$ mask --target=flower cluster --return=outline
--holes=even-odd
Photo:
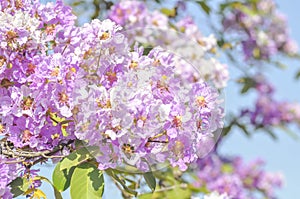
[[[206,143],[205,138],[214,136],[213,132],[222,127],[223,110],[220,106],[217,90],[201,80],[192,84],[186,82],[183,77],[175,73],[175,55],[160,48],[153,48],[146,56],[142,47],[136,46],[133,51],[129,51],[125,36],[118,32],[119,27],[112,22],[95,20],[90,24],[86,24],[84,28],[94,30],[96,34],[89,34],[93,43],[90,43],[92,50],[89,55],[91,59],[86,59],[89,67],[84,67],[80,76],[74,93],[75,105],[77,112],[75,119],[77,123],[75,133],[76,137],[82,140],[88,140],[88,145],[99,146],[100,152],[95,155],[100,169],[115,168],[124,162],[145,171],[149,170],[149,165],[168,162],[173,166],[179,166],[181,170],[187,170],[187,164],[193,162],[205,152],[197,155],[197,151],[201,150],[199,143]],[[112,24],[112,29],[104,31],[96,28],[103,28],[103,24]],[[101,40],[103,33],[110,36]],[[99,40],[98,31],[102,32]],[[84,38],[81,43],[86,46]],[[86,66],[84,61],[82,66]]]
[[[89,145],[97,145],[100,151],[96,156],[100,169],[113,168],[125,162],[146,171],[149,164],[169,162],[174,166],[178,166],[183,170],[187,169],[187,164],[193,162],[213,147],[207,147],[197,154],[202,147],[200,143],[204,143],[211,138],[216,130],[222,127],[223,110],[220,106],[218,91],[206,83],[204,79],[199,78],[190,82],[183,74],[176,72],[176,62],[182,62],[182,58],[161,48],[153,48],[150,52],[146,52],[136,44],[135,48],[131,49],[130,39],[120,32],[121,27],[110,20],[95,20],[80,27],[75,26],[75,17],[72,13],[70,8],[63,5],[62,0],[54,3],[41,4],[37,1],[14,1],[1,4],[0,36],[1,40],[0,47],[1,56],[0,69],[0,134],[13,144],[14,148],[36,151],[52,150],[58,145],[76,139],[84,140]],[[211,63],[216,66],[216,70],[222,70],[218,63]],[[186,67],[192,68],[190,64],[184,63]]]
[[[32,149],[39,150],[53,149],[60,141],[66,140],[72,138],[72,132],[65,133],[68,123],[63,121],[68,121],[71,116],[71,104],[68,96],[72,89],[74,82],[75,73],[78,67],[79,62],[74,52],[73,46],[79,41],[74,38],[74,33],[76,29],[74,25],[75,16],[71,14],[71,9],[63,5],[62,0],[55,3],[41,4],[37,1],[9,1],[1,4],[0,36],[1,40],[0,51],[0,134],[7,136],[8,140],[12,142],[14,146],[19,148],[27,146]]]
[[[289,37],[289,33],[287,28],[287,24],[285,16],[277,11],[275,4],[273,0],[260,0],[254,2],[240,3],[232,4],[229,13],[226,14],[223,22],[223,26],[226,31],[237,31],[240,33],[242,46],[245,57],[246,60],[255,59],[268,59],[272,56],[280,52],[290,55],[296,54],[298,50],[297,44]]]
[[[222,158],[216,155],[212,155],[198,161],[198,172],[197,176],[198,178],[194,185],[198,187],[203,187],[210,192],[215,191],[221,193],[226,193],[231,198],[239,199],[246,198],[256,198],[262,196],[266,198],[274,198],[275,195],[274,190],[282,186],[283,180],[283,176],[279,173],[272,173],[264,171],[262,167],[265,163],[261,160],[257,160],[246,164],[240,157],[230,158]]]
[[[10,191],[12,189],[7,185],[18,176],[20,168],[18,165],[14,164],[7,164],[7,160],[9,160],[2,155],[0,155],[0,197],[4,199],[8,199],[12,198],[12,195]]]
[[[204,37],[191,17],[187,17],[174,22],[170,20],[167,16],[156,10],[152,11],[148,10],[144,2],[136,1],[121,1],[113,6],[108,15],[110,19],[123,26],[125,30],[124,34],[128,36],[130,44],[131,42],[138,41],[148,48],[152,48],[156,46],[160,46],[178,55],[183,58],[175,61],[176,69],[176,73],[184,73],[190,82],[196,81],[199,79],[203,79],[206,81],[212,81],[217,88],[224,88],[229,78],[228,70],[226,65],[220,63],[208,54],[213,54],[216,50],[217,43],[214,36]],[[189,64],[186,63],[188,60]]]
[[[255,88],[258,93],[258,97],[256,101],[254,109],[246,109],[242,111],[241,116],[250,118],[251,123],[257,127],[266,127],[284,125],[292,123],[300,123],[300,104],[296,102],[292,102],[280,101],[276,100],[274,96],[274,88],[265,80],[257,77],[256,84],[256,88]]]

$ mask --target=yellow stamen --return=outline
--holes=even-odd
[[[51,76],[57,77],[59,73],[59,67],[57,67],[53,69],[51,73]]]
[[[125,153],[129,154],[134,153],[134,147],[129,144],[123,144],[122,149],[124,152]]]
[[[6,58],[2,56],[0,56],[0,68],[3,66],[6,61]]]
[[[0,134],[2,134],[5,130],[5,126],[4,125],[0,123]]]
[[[130,69],[134,69],[138,67],[138,62],[132,60],[130,66],[129,67]]]
[[[106,32],[102,33],[102,35],[100,36],[100,40],[107,40],[110,36],[111,35],[107,32]]]
[[[163,75],[162,78],[163,80],[167,80],[168,77],[165,75]]]
[[[52,135],[51,136],[52,139],[56,139],[60,137],[61,136],[57,133]]]
[[[196,103],[201,107],[206,107],[207,106],[205,98],[202,96],[198,96],[196,99]]]
[[[30,109],[32,105],[34,100],[32,100],[34,99],[30,97],[26,97],[23,99],[22,106],[23,110],[29,110]]]

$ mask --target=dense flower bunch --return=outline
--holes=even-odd
[[[15,188],[25,196],[35,198],[45,197],[39,188],[42,180],[49,181],[38,175],[39,170],[34,170],[33,166],[51,159],[60,161],[55,170],[52,184],[56,196],[69,187],[76,190],[76,178],[82,171],[90,173],[83,179],[92,185],[95,179],[100,187],[89,187],[91,192],[95,192],[95,197],[101,197],[103,190],[103,171],[130,194],[136,195],[135,189],[141,185],[131,181],[136,177],[134,172],[150,172],[142,176],[153,191],[157,187],[164,189],[187,188],[184,179],[178,180],[175,174],[188,169],[189,163],[197,165],[197,181],[194,185],[208,193],[203,199],[254,198],[259,194],[272,199],[274,195],[273,189],[281,186],[282,180],[280,175],[265,172],[262,168],[264,162],[258,161],[245,165],[240,158],[224,159],[214,154],[203,159],[214,147],[223,126],[224,112],[220,95],[221,89],[225,87],[229,78],[227,66],[218,62],[215,58],[217,50],[217,39],[212,35],[206,37],[202,35],[192,17],[169,17],[161,12],[148,10],[145,2],[135,1],[121,1],[113,5],[108,13],[108,19],[102,20],[96,19],[79,27],[75,25],[76,17],[72,13],[72,9],[59,0],[54,3],[41,4],[38,0],[10,0],[0,2],[0,198],[12,198],[15,193],[9,193]],[[263,13],[257,18],[251,18],[248,9],[249,4],[238,4],[223,22],[226,29],[244,31],[247,37],[242,43],[247,58],[266,59],[278,51],[293,54],[296,50],[286,31],[285,22],[276,11],[271,1],[259,1],[256,7]],[[295,120],[300,122],[300,107],[294,104],[278,102],[272,99],[273,89],[263,81],[257,80],[256,88],[259,92],[259,98],[254,111],[247,109],[241,115],[250,117],[252,123],[258,127],[290,123]],[[174,176],[175,186],[167,187],[169,183],[164,184],[164,169],[162,180],[151,172],[167,164],[179,168],[166,175]],[[185,183],[177,186],[177,180]],[[161,182],[156,184],[156,176]],[[133,184],[127,187],[127,181]],[[53,181],[59,181],[59,186]]]
[[[72,131],[68,136],[63,130],[66,126],[59,124],[58,119],[63,117],[67,118],[71,116],[68,95],[73,86],[76,68],[78,65],[76,58],[69,50],[66,50],[68,43],[72,42],[71,38],[66,38],[63,34],[74,26],[74,21],[76,17],[72,15],[70,8],[64,6],[61,1],[57,1],[57,3],[44,5],[37,2],[32,3],[29,1],[6,2],[6,4],[2,1],[1,9],[0,34],[1,41],[0,52],[0,77],[1,81],[0,88],[1,97],[0,108],[0,131],[1,135],[5,135],[16,147],[23,147],[27,146],[32,149],[39,150],[53,149],[59,142],[72,137]],[[70,33],[68,37],[72,36]]]
[[[246,109],[242,111],[241,116],[250,118],[250,122],[257,127],[264,127],[277,126],[284,125],[292,123],[298,123],[299,125],[300,119],[300,107],[299,103],[295,102],[279,101],[274,98],[275,92],[274,88],[264,79],[262,78],[256,78],[256,86],[255,88],[258,94],[258,97],[256,101],[254,109]]]
[[[145,3],[140,1],[121,1],[113,6],[108,14],[110,19],[123,26],[125,30],[124,34],[128,36],[130,44],[132,42],[132,38],[139,41],[149,48],[154,46],[161,46],[164,48],[179,55],[184,59],[176,60],[176,72],[181,74],[184,73],[188,77],[190,82],[196,81],[199,79],[203,79],[207,81],[212,81],[217,88],[224,88],[226,85],[229,78],[228,70],[226,65],[220,63],[211,56],[209,58],[208,53],[215,53],[217,43],[215,38],[212,34],[208,37],[203,36],[191,17],[187,17],[174,21],[170,20],[166,15],[156,10],[152,11],[148,10]],[[187,60],[190,64],[186,64]],[[193,67],[189,67],[191,63]]]
[[[209,192],[215,191],[221,193],[227,193],[230,198],[240,199],[247,198],[256,198],[262,196],[268,198],[274,198],[274,192],[275,188],[281,187],[283,182],[282,174],[278,173],[272,173],[264,171],[262,167],[265,163],[261,160],[258,160],[245,164],[240,157],[230,158],[223,158],[216,155],[212,155],[198,161],[198,168],[197,181],[195,182],[195,186],[202,187],[206,188]]]
[[[287,24],[285,16],[277,11],[273,0],[261,0],[253,2],[247,1],[245,3],[233,3],[223,21],[223,26],[226,31],[237,31],[241,37],[243,51],[246,60],[255,59],[268,59],[272,56],[280,52],[290,55],[296,54],[298,50],[297,44],[289,37],[289,33],[287,28]]]
[[[90,53],[82,65],[81,78],[76,79],[78,87],[75,91],[74,96],[77,112],[76,118],[77,122],[75,134],[80,140],[89,140],[88,144],[100,146],[100,153],[96,155],[100,169],[114,168],[124,161],[128,164],[135,166],[142,170],[148,170],[150,165],[168,161],[174,166],[178,166],[183,170],[187,170],[187,163],[191,163],[199,157],[197,153],[202,147],[199,143],[206,142],[204,138],[213,136],[213,132],[222,127],[223,110],[220,106],[217,91],[204,82],[187,83],[183,76],[175,75],[175,55],[160,48],[153,48],[147,55],[143,55],[143,48],[136,47],[134,51],[129,51],[125,36],[117,31],[120,27],[109,21],[94,20],[91,24],[86,24],[82,28],[93,31],[80,43],[89,48]],[[111,29],[102,29],[110,26]]]
[[[114,168],[124,160],[128,163],[141,169],[148,169],[148,164],[168,161],[174,166],[178,166],[183,170],[188,169],[186,164],[196,160],[198,156],[196,152],[201,149],[204,137],[212,137],[214,131],[222,127],[223,111],[218,100],[218,92],[202,80],[187,83],[186,78],[176,73],[175,55],[156,47],[144,56],[144,49],[137,47],[131,51],[127,38],[120,31],[122,27],[109,20],[100,21],[95,20],[78,28],[74,24],[75,16],[71,14],[71,9],[63,5],[62,0],[44,5],[36,1],[15,1],[1,4],[1,75],[0,133],[16,148],[28,148],[34,151],[53,150],[57,145],[76,138],[81,140],[88,141],[89,145],[98,145],[101,153],[96,157],[101,169]]]

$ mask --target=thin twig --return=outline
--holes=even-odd
[[[123,188],[118,182],[119,181],[115,180],[112,176],[111,179],[112,179],[114,183],[121,192],[123,197],[123,198],[127,199],[131,199],[132,197],[132,195],[126,192]]]

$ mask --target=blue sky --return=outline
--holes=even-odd
[[[280,190],[278,192],[279,199],[290,199],[299,198],[300,174],[299,167],[300,169],[300,140],[295,140],[282,131],[278,130],[276,134],[277,134],[279,138],[276,142],[268,136],[262,133],[254,136],[250,139],[247,138],[239,132],[235,132],[223,143],[221,151],[225,154],[239,154],[249,160],[260,157],[266,160],[266,168],[271,171],[281,171],[285,176],[285,186]],[[276,88],[277,90],[276,98],[292,101],[298,101],[300,104],[300,81],[295,81],[294,78],[295,72],[300,69],[300,62],[298,61],[283,60],[288,67],[286,70],[282,70],[275,68],[267,70],[268,74],[267,75],[269,79]],[[300,44],[299,14],[300,2],[295,0],[289,1],[281,0],[277,0],[278,5],[280,10],[287,16],[292,37]],[[235,109],[237,105],[247,104],[249,100],[241,101],[237,98],[233,99],[237,94],[235,89],[231,89],[231,83],[226,90],[227,100],[227,109]],[[300,136],[300,131],[299,127],[294,127],[293,130],[296,134]]]
[[[266,169],[270,171],[281,171],[285,176],[285,186],[280,190],[278,192],[279,199],[292,199],[299,198],[300,176],[299,167],[300,169],[300,140],[294,140],[284,132],[278,130],[277,133],[279,139],[275,141],[263,133],[259,133],[251,138],[247,138],[241,133],[237,131],[233,132],[224,142],[221,147],[222,154],[237,155],[241,155],[248,161],[260,157],[266,160]],[[289,67],[285,70],[281,70],[274,67],[267,70],[269,80],[274,84],[277,89],[277,98],[293,101],[300,101],[300,81],[295,81],[293,78],[296,71],[300,69],[300,62],[296,61],[284,60],[284,63]],[[288,1],[282,0],[277,0],[280,10],[287,15],[288,20],[292,37],[300,44],[300,40],[299,17],[300,1],[292,0]],[[226,106],[227,110],[235,110],[239,107],[242,107],[250,103],[252,98],[239,98],[238,89],[234,82],[232,80],[225,91],[226,99]],[[52,171],[52,166],[42,166],[42,174],[51,179]],[[113,187],[106,184],[106,189],[109,195],[115,197]],[[50,186],[45,185],[43,190],[51,197],[52,193]],[[300,131],[298,127],[292,129],[300,136]],[[69,192],[67,191],[64,195],[64,199],[68,198]],[[234,74],[234,69],[230,71]]]

